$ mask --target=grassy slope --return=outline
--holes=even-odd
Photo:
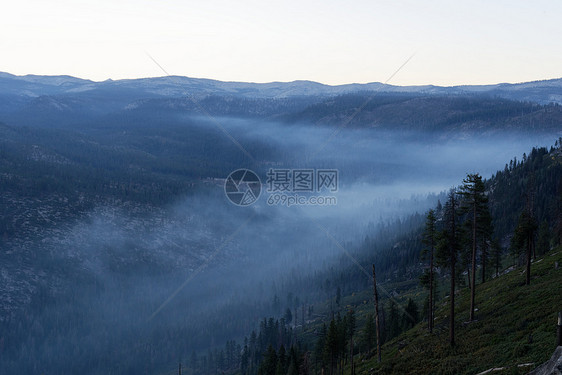
[[[436,311],[436,321],[434,333],[430,335],[427,331],[426,323],[422,323],[385,344],[382,349],[383,363],[377,363],[376,358],[357,360],[356,374],[475,374],[493,367],[504,367],[533,362],[536,366],[549,359],[554,349],[557,311],[562,311],[562,248],[557,248],[533,263],[531,286],[525,286],[524,266],[476,287],[476,322],[466,324],[469,315],[470,295],[468,288],[461,290],[456,300],[456,347],[451,349],[448,343],[448,299],[442,300]],[[505,371],[493,372],[492,374],[515,374],[528,372],[533,366],[519,369],[513,367]],[[559,264],[559,268],[555,269],[554,264],[556,260]]]

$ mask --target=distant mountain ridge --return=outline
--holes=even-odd
[[[430,95],[455,95],[482,94],[514,100],[535,102],[541,104],[562,103],[562,78],[513,84],[504,83],[488,85],[466,85],[445,87],[432,85],[412,86],[397,86],[376,82],[361,84],[356,83],[332,86],[312,81],[273,82],[267,83],[227,82],[209,79],[172,76],[133,79],[109,80],[99,82],[67,76],[48,76],[32,75],[18,76],[7,73],[0,72],[0,95],[13,95],[33,97],[45,95],[59,95],[91,92],[118,91],[144,97],[177,97],[189,95],[202,95],[206,94],[239,96],[250,98],[281,98],[305,96],[332,96],[365,91],[376,91],[392,93],[410,93]]]
[[[396,131],[437,131],[448,137],[460,138],[477,134],[490,134],[507,130],[525,132],[529,134],[549,133],[558,138],[562,125],[562,79],[516,84],[447,87],[429,86],[394,86],[377,83],[330,86],[308,81],[260,83],[227,82],[183,77],[167,77],[95,82],[67,76],[16,76],[0,72],[0,122],[8,125],[74,129],[92,129],[101,124],[114,127],[126,124],[148,126],[156,121],[181,122],[187,119],[210,116],[230,118],[275,121],[286,124],[310,124],[316,126],[338,126],[344,122],[351,128],[364,128]]]

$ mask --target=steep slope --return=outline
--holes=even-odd
[[[533,197],[534,214],[542,229],[537,241],[537,253],[539,257],[532,266],[530,287],[525,285],[525,269],[514,265],[520,261],[508,254],[504,245],[503,264],[498,265],[502,275],[493,279],[494,267],[487,268],[491,281],[476,286],[476,321],[469,323],[470,292],[465,283],[467,274],[458,275],[455,310],[456,347],[452,348],[448,344],[449,310],[448,300],[449,280],[442,270],[438,270],[438,306],[434,334],[428,334],[427,321],[400,335],[401,330],[413,326],[407,322],[417,322],[418,313],[403,315],[414,302],[422,309],[428,293],[420,287],[418,277],[424,267],[419,258],[421,247],[421,224],[402,229],[402,237],[381,236],[390,243],[377,247],[382,241],[366,242],[360,251],[353,254],[365,270],[374,262],[377,266],[381,312],[383,347],[383,362],[379,365],[371,355],[360,354],[373,347],[374,323],[368,324],[368,316],[373,314],[372,287],[358,282],[348,288],[357,273],[364,281],[365,275],[357,272],[356,265],[346,267],[342,265],[326,280],[344,288],[349,294],[335,299],[344,302],[333,304],[333,297],[324,303],[315,303],[314,310],[317,315],[297,330],[296,348],[301,351],[301,364],[315,373],[334,367],[333,355],[337,363],[350,362],[349,337],[328,335],[326,328],[336,324],[334,332],[344,332],[348,329],[339,316],[354,311],[356,319],[355,354],[356,374],[476,374],[492,368],[504,368],[502,373],[526,373],[549,358],[554,348],[556,316],[562,309],[560,301],[562,280],[562,247],[560,243],[560,196],[559,183],[562,179],[560,140],[549,151],[545,148],[535,148],[520,162],[512,160],[506,168],[487,181],[488,195],[496,229],[495,236],[507,245],[519,215],[529,197]],[[271,354],[262,353],[264,367],[271,363]],[[559,244],[552,250],[549,244]],[[347,373],[352,372],[347,364]],[[480,280],[480,266],[477,271]]]
[[[557,311],[562,310],[562,305],[560,301],[562,280],[562,247],[559,247],[533,262],[531,286],[524,286],[523,267],[514,268],[508,273],[486,283],[477,286],[477,305],[476,322],[468,324],[470,293],[466,288],[459,293],[456,308],[456,347],[450,348],[448,344],[448,310],[447,299],[441,302],[436,314],[435,330],[434,334],[429,334],[425,323],[421,323],[411,330],[390,341],[383,346],[382,355],[383,361],[379,364],[374,357],[360,363],[357,368],[357,374],[475,374],[493,367],[510,367],[503,372],[494,372],[494,374],[525,373],[549,359],[555,347]],[[518,368],[513,366],[532,362],[532,366]]]

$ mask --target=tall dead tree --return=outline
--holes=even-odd
[[[537,224],[529,209],[525,208],[521,213],[518,223],[511,241],[512,241],[511,246],[518,254],[521,249],[526,249],[526,284],[529,285],[531,276],[531,264],[532,250],[535,232],[537,228]]]
[[[376,279],[375,266],[376,265],[372,264],[373,282],[374,293],[375,311],[376,331],[377,349],[378,361],[380,364],[381,360],[381,353],[380,332],[379,309],[378,302],[378,295],[376,283]]]
[[[425,245],[422,251],[422,256],[429,259],[429,279],[428,324],[428,329],[431,334],[434,322],[433,321],[434,314],[433,310],[434,302],[434,253],[437,235],[436,222],[437,221],[434,210],[429,210],[426,219],[425,227],[423,235],[422,242]]]

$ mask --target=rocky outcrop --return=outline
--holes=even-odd
[[[528,374],[529,375],[562,375],[562,346],[558,346],[554,353],[550,359],[550,360],[546,362]]]

